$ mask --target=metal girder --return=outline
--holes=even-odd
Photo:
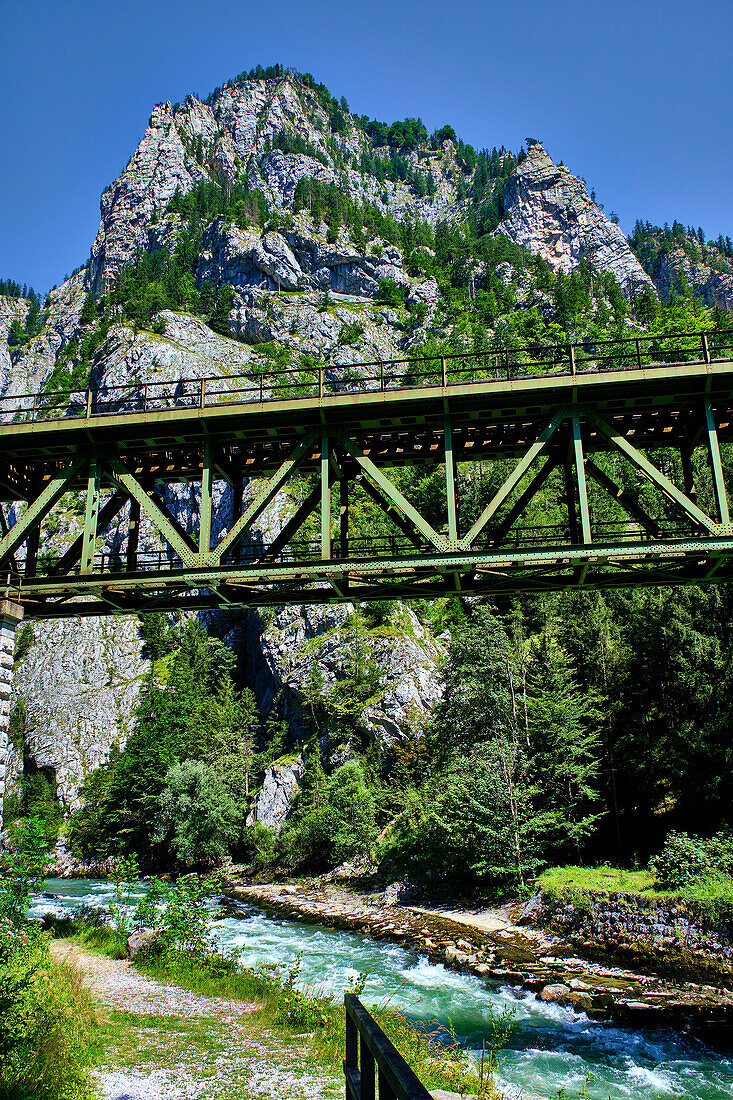
[[[71,568],[81,557],[85,533],[81,533],[74,541],[58,561],[49,568],[49,574],[58,575],[68,573]],[[112,519],[122,508],[128,499],[121,490],[117,489],[99,511],[97,522],[97,531],[101,533],[106,529]]]
[[[228,532],[210,552],[207,557],[209,563],[222,562],[225,554],[243,537],[273,499],[282,486],[295,470],[315,443],[316,435],[315,431],[311,431],[301,440],[288,458],[281,464],[276,472],[258,491],[246,509]]]
[[[186,565],[194,566],[197,556],[197,548],[189,536],[181,530],[180,526],[154,494],[147,491],[127,469],[117,455],[112,455],[109,460],[110,474],[113,481],[123,487],[148,515],[156,528],[171,548]]]
[[[91,573],[93,568],[98,526],[100,484],[101,480],[99,463],[95,454],[90,457],[90,465],[87,485],[84,529],[82,539],[80,570],[82,574]]]
[[[708,516],[659,470],[619,432],[594,413],[589,413],[596,428],[675,504],[683,510],[696,524],[705,528],[712,534],[719,533],[720,524]]]
[[[212,442],[211,438],[207,437],[204,443],[202,463],[202,473],[198,554],[200,564],[205,564],[210,551],[212,514],[213,470]]]
[[[320,487],[321,519],[321,560],[329,560],[331,556],[331,491],[328,435],[323,431],[321,438]]]
[[[369,481],[364,474],[360,472],[356,479],[356,483],[382,510],[385,516],[409,539],[413,546],[421,548],[424,541],[419,534],[397,509],[393,504],[391,498],[381,492],[380,488]]]
[[[25,512],[0,540],[0,564],[4,564],[8,557],[33,533],[37,536],[40,522],[48,513],[72,483],[84,464],[85,460],[84,456],[80,456],[61,473],[50,479],[38,495],[28,506]]]
[[[591,543],[591,531],[582,440],[580,420],[578,416],[573,416],[572,422],[574,457],[580,508],[582,540],[587,544]]]
[[[733,364],[710,363],[703,373],[678,363],[669,368],[645,368],[644,375],[584,371],[581,358],[572,377],[517,378],[430,390],[416,387],[278,401],[233,409],[211,405],[136,415],[89,416],[78,439],[73,423],[0,424],[0,481],[5,488],[34,486],[29,507],[11,531],[0,521],[7,579],[31,615],[50,617],[174,607],[254,606],[479,592],[546,591],[561,587],[716,581],[733,577],[733,537],[719,441],[733,437]],[[457,505],[456,463],[503,459],[512,470],[462,538]],[[51,565],[35,554],[44,518],[65,490],[86,494],[83,530]],[[395,481],[391,469],[418,462],[445,468],[441,519],[429,521]],[[597,455],[619,453],[675,506],[674,524],[654,521],[631,491],[621,489]],[[569,525],[523,530],[520,518],[553,470],[563,470]],[[257,521],[275,496],[296,473],[310,477],[306,498],[261,548]],[[201,487],[200,509],[187,530],[154,489],[164,484],[185,486],[189,497]],[[692,451],[706,446],[717,510],[708,517],[695,500]],[[218,545],[212,546],[214,479],[221,476],[233,487],[231,526]],[[644,531],[621,518],[601,527],[590,511],[588,477],[609,494]],[[129,499],[128,545],[95,556],[95,541]],[[379,508],[392,526],[369,531],[352,495],[357,484]],[[172,554],[138,550],[140,511],[144,510]],[[671,448],[682,462],[683,491],[667,473],[667,459],[649,461],[648,448]],[[251,503],[242,508],[243,479],[256,480]],[[25,562],[15,560],[12,548],[26,541]],[[115,490],[103,506],[100,493]]]
[[[341,433],[337,433],[336,437],[347,452],[357,463],[363,472],[372,478],[384,495],[386,495],[405,518],[409,520],[420,533],[439,550],[445,549],[447,544],[445,537],[439,534],[420,514],[393,483],[349,438]]]
[[[704,403],[708,441],[710,462],[713,478],[713,485],[720,522],[725,525],[730,523],[729,509],[714,415],[709,397],[705,396]]]
[[[586,458],[586,471],[621,507],[647,531],[655,537],[659,537],[659,525],[641,506],[636,499],[629,491],[618,486],[612,478],[589,458]]]
[[[543,465],[534,476],[513,506],[497,527],[492,531],[494,544],[500,541],[506,534],[526,508],[532,499],[544,483],[552,471],[557,465],[557,459],[553,456],[548,456]]]
[[[167,573],[129,575],[123,572],[111,577],[87,576],[75,578],[75,591],[81,602],[69,601],[63,578],[39,578],[26,582],[23,595],[43,615],[43,600],[52,600],[56,594],[67,597],[64,603],[67,613],[84,612],[86,598],[105,592],[127,611],[167,592],[166,599],[182,599],[184,588],[207,593],[208,606],[216,604],[219,586],[225,583],[229,602],[246,602],[248,606],[267,606],[285,602],[321,602],[324,582],[340,597],[346,598],[347,588],[352,599],[370,598],[393,589],[403,594],[424,595],[442,582],[444,591],[453,591],[456,573],[470,583],[470,591],[478,591],[489,576],[501,578],[503,587],[522,584],[530,574],[534,585],[548,589],[576,586],[581,575],[586,585],[601,586],[615,583],[603,573],[638,570],[638,584],[650,572],[660,584],[679,580],[705,581],[711,554],[725,561],[729,567],[718,574],[727,577],[733,572],[733,537],[701,537],[669,542],[665,541],[584,545],[559,548],[541,547],[437,554],[429,552],[400,559],[361,558],[327,563],[319,561],[220,567],[195,567],[177,572],[174,579]],[[53,616],[53,606],[47,603],[46,610]],[[239,585],[243,599],[236,599]]]
[[[517,486],[532,463],[544,450],[565,416],[565,410],[556,413],[540,433],[538,437],[491,500],[466,536],[459,541],[459,549],[466,550],[474,543],[481,532],[513,490]]]
[[[452,429],[450,416],[446,414],[444,426],[444,438],[445,460],[448,539],[451,547],[458,548],[458,520],[456,504],[455,477],[455,464],[452,440]]]

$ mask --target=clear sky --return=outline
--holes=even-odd
[[[464,0],[161,0],[0,0],[0,97],[3,137],[0,176],[0,278],[11,277],[45,291],[87,258],[98,224],[100,191],[120,173],[142,135],[154,103],[206,92],[246,68],[278,62],[312,73],[338,97],[345,95],[353,111],[388,121],[409,116],[421,116],[430,130],[448,121],[475,148],[503,144],[515,150],[527,135],[542,140],[552,155],[588,181],[609,214],[615,212],[628,233],[637,217],[703,226],[708,235],[733,234],[731,113],[733,84],[733,2],[727,0]]]

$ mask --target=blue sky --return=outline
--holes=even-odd
[[[514,6],[506,0],[372,0],[355,4],[346,0],[196,0],[0,0],[0,97],[4,152],[0,174],[0,278],[11,277],[46,291],[86,258],[98,225],[100,192],[120,173],[142,135],[155,102],[182,100],[190,90],[202,95],[241,70],[278,61],[312,73],[357,112],[386,120],[421,115],[429,129],[447,122],[477,148],[503,144],[516,149],[527,135],[543,140],[552,156],[586,179],[609,214],[615,212],[628,232],[636,217],[701,225],[709,235],[733,234],[731,113],[733,82],[733,5],[727,0],[527,0]]]

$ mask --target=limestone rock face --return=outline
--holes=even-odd
[[[691,259],[682,248],[676,248],[660,257],[659,271],[655,279],[656,286],[662,299],[668,301],[672,292],[679,290],[681,274],[696,295],[701,297],[711,305],[717,305],[729,311],[733,310],[733,275],[728,272],[715,270],[705,263]]]
[[[314,91],[288,74],[272,80],[246,80],[218,89],[206,104],[189,95],[182,105],[160,104],[153,109],[145,135],[121,176],[104,193],[101,200],[101,223],[92,251],[89,279],[95,291],[108,290],[122,266],[157,228],[155,222],[178,190],[184,196],[202,179],[234,180],[245,177],[250,188],[262,190],[270,203],[280,209],[291,209],[296,186],[304,176],[346,188],[352,194],[400,217],[417,215],[434,223],[451,215],[456,200],[454,147],[450,142],[420,170],[433,176],[436,195],[418,198],[403,182],[379,181],[354,167],[369,141],[346,111],[344,131],[332,134],[328,116]],[[308,151],[304,153],[285,153],[273,146],[282,131],[299,138]],[[416,152],[407,155],[413,169],[419,162]]]
[[[245,824],[250,826],[257,822],[279,834],[288,816],[299,789],[299,782],[304,773],[305,767],[302,755],[291,763],[273,763],[266,771],[262,788],[258,793]]]
[[[383,687],[365,708],[360,720],[385,745],[422,728],[440,693],[437,665],[445,650],[428,632],[409,608],[401,608],[395,614],[397,622],[381,634],[378,629],[355,637],[352,606],[283,607],[266,625],[259,638],[261,656],[273,682],[283,686],[295,721],[298,715],[304,694],[312,680],[316,669],[322,684],[319,690],[324,694],[347,673],[355,645],[361,645],[378,668]]]
[[[504,198],[505,215],[498,229],[515,242],[544,257],[553,271],[570,272],[585,256],[597,269],[610,271],[627,294],[653,284],[632,252],[622,231],[607,218],[588,194],[585,184],[564,167],[555,165],[540,143],[531,146],[525,159],[513,172],[506,184]]]
[[[132,714],[149,664],[142,656],[142,640],[137,619],[127,618],[65,619],[33,624],[34,642],[15,667],[15,694],[25,699],[27,714],[25,736],[28,749],[39,769],[52,769],[57,779],[59,796],[66,807],[73,810],[78,804],[78,791],[85,777],[105,760],[113,744],[123,744],[130,731]]]
[[[50,293],[42,311],[46,319],[42,332],[25,346],[9,348],[7,344],[8,329],[13,319],[24,320],[28,309],[28,302],[24,299],[0,298],[0,395],[4,400],[0,401],[0,420],[11,418],[16,397],[43,389],[53,371],[58,353],[79,331],[79,315],[85,296],[84,286],[85,272],[80,271]]]
[[[92,247],[90,277],[91,286],[97,291],[109,291],[114,278],[124,264],[133,254],[136,235],[150,220],[154,209],[166,206],[178,189],[183,195],[204,177],[204,172],[185,148],[169,103],[156,106],[150,117],[147,131],[121,177],[103,193],[101,200],[101,221],[97,237]]]
[[[263,235],[225,224],[221,218],[211,223],[204,236],[204,251],[196,275],[199,281],[209,280],[218,286],[227,283],[240,290],[251,287],[288,291],[328,291],[365,298],[375,298],[380,280],[388,278],[411,291],[411,280],[403,270],[401,254],[395,246],[382,247],[379,255],[363,255],[352,246],[344,232],[337,243],[328,243],[320,229],[304,218],[297,218],[297,228],[280,232],[268,232]]]

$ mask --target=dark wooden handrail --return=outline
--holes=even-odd
[[[432,1100],[430,1094],[355,994],[346,993],[344,999],[346,1018],[346,1056],[344,1061],[345,1087],[345,1100],[376,1100],[377,1094],[380,1100]]]

